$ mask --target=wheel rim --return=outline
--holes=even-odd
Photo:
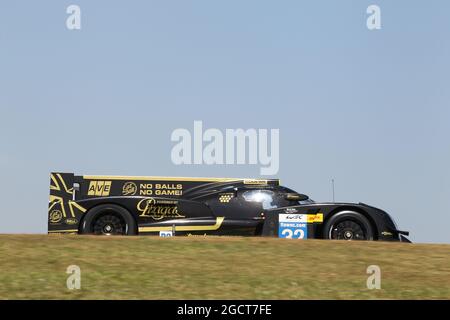
[[[107,214],[102,216],[95,221],[93,229],[94,229],[94,234],[103,235],[121,235],[125,234],[125,227],[121,220],[121,219],[114,215]]]
[[[367,232],[364,226],[356,221],[349,220],[345,220],[337,223],[330,228],[330,239],[343,240],[367,240]]]

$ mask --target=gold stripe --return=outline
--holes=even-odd
[[[54,175],[52,173],[51,175],[51,180],[54,184],[55,185],[50,185],[50,189],[53,190],[59,191],[60,189],[60,187]]]
[[[50,212],[53,207],[58,203],[59,203],[58,201],[52,198],[53,197],[55,196],[50,196],[49,207],[48,211]],[[54,200],[56,201],[53,201]]]
[[[82,179],[89,180],[134,180],[157,181],[178,181],[183,182],[187,181],[202,182],[221,182],[244,181],[258,181],[262,183],[269,181],[278,181],[276,180],[259,179],[237,178],[223,178],[207,177],[203,178],[183,177],[176,177],[142,176],[104,176],[84,175]]]
[[[50,203],[52,203],[49,207],[49,211],[56,204],[60,204],[61,206],[61,210],[63,214],[64,217],[67,217],[64,206],[64,201],[62,197],[50,195]]]
[[[65,209],[64,202],[63,198],[61,197],[50,195],[50,202],[48,211],[50,212],[53,207],[57,204],[61,204],[61,210],[63,214],[63,217],[67,217]],[[87,210],[77,203],[69,199],[68,203],[72,218],[73,217],[75,217],[75,212],[74,214],[73,207],[74,207],[78,209],[84,214]]]
[[[78,232],[78,229],[69,229],[67,230],[49,230],[48,233],[61,233],[74,232]]]
[[[216,218],[216,222],[214,225],[198,226],[175,226],[175,231],[197,231],[218,230],[222,224],[224,220],[224,217],[218,217]],[[168,226],[166,227],[141,227],[139,228],[139,232],[151,232],[166,231],[170,231],[172,230],[172,226]]]
[[[67,187],[65,182],[61,175],[58,172],[57,176],[60,180],[61,181],[63,186],[64,186],[65,191],[68,193],[73,194],[73,188],[70,188],[70,189]]]
[[[73,217],[75,217],[74,210],[73,212],[73,207],[77,208],[78,209],[83,213],[85,213],[87,210],[77,203],[73,201],[70,201],[68,202],[72,216]]]

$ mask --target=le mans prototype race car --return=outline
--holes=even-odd
[[[323,203],[312,201],[309,197],[282,186],[277,179],[190,178],[159,177],[99,176],[77,176],[71,173],[52,173],[50,181],[50,198],[48,214],[48,230],[49,234],[62,233],[108,235],[157,235],[161,236],[202,235],[269,236],[300,239],[316,238],[323,239],[409,241],[406,237],[408,232],[400,231],[391,217],[384,211],[362,203]]]

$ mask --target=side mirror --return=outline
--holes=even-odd
[[[310,198],[306,195],[297,193],[287,193],[285,197],[286,200],[299,201],[304,201],[309,199]]]

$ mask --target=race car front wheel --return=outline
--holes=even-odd
[[[357,212],[351,211],[343,211],[334,215],[325,223],[324,230],[324,236],[326,239],[345,240],[373,240],[373,229],[368,219],[361,214]]]
[[[108,235],[131,235],[136,234],[136,224],[134,219],[128,211],[122,207],[111,204],[97,206],[88,211],[81,225],[81,233],[85,234]]]

